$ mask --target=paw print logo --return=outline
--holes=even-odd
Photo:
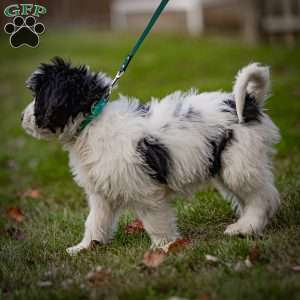
[[[39,35],[45,31],[45,26],[41,23],[37,23],[35,18],[32,16],[27,16],[25,19],[21,16],[16,16],[11,23],[7,23],[4,28],[4,31],[8,34],[10,34],[10,43],[13,48],[16,48],[25,45],[35,48],[39,45]]]

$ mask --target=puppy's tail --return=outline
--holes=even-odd
[[[251,95],[255,100],[259,107],[263,107],[264,102],[268,95],[270,87],[270,72],[269,68],[261,65],[257,63],[253,63],[248,65],[239,71],[236,77],[233,92],[235,98],[237,115],[240,123],[244,122],[243,121],[243,113],[245,102],[245,98],[247,94]]]

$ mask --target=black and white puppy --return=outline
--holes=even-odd
[[[92,107],[102,96],[107,94],[111,81],[105,74],[91,72],[86,66],[74,67],[59,58],[54,58],[50,64],[43,64],[32,74],[27,83],[34,94],[34,99],[26,108],[22,115],[22,126],[28,133],[37,138],[57,138],[69,153],[70,165],[75,180],[86,192],[90,210],[86,221],[84,237],[78,245],[67,249],[70,254],[74,254],[83,249],[88,248],[93,240],[105,243],[111,239],[114,226],[121,211],[126,208],[133,210],[142,221],[146,230],[151,238],[153,246],[162,246],[178,238],[176,219],[171,203],[174,196],[191,194],[206,182],[212,182],[223,195],[236,203],[239,220],[226,228],[225,233],[230,235],[260,233],[278,208],[280,201],[274,182],[271,159],[273,152],[272,146],[279,141],[280,137],[278,129],[263,111],[264,102],[269,92],[269,68],[255,64],[249,64],[238,73],[232,93],[217,92],[199,93],[195,90],[184,92],[177,91],[160,100],[154,99],[144,105],[136,99],[121,96],[115,101],[109,102],[100,115],[80,132],[78,127],[90,112]]]

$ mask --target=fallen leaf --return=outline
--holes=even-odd
[[[300,88],[298,87],[299,88],[295,88],[294,93],[295,96],[299,96],[300,98]]]
[[[20,208],[16,207],[12,207],[7,210],[7,216],[11,219],[17,222],[22,222],[24,218],[24,214],[22,212]]]
[[[19,229],[12,227],[8,227],[10,228],[6,229],[6,233],[11,237],[16,240],[25,240],[25,234]]]
[[[201,295],[197,300],[210,300],[211,299],[209,294],[207,293],[205,293]]]
[[[295,265],[297,266],[293,266],[291,269],[296,272],[300,272],[300,265]]]
[[[257,243],[255,243],[253,247],[250,250],[249,255],[249,259],[252,264],[255,264],[257,261],[260,255],[260,250]]]
[[[111,269],[99,266],[94,270],[92,271],[87,274],[86,278],[90,285],[95,287],[100,285],[111,277],[112,274]]]
[[[184,247],[190,244],[192,240],[188,239],[179,239],[165,245],[165,246],[158,248],[149,250],[145,252],[143,260],[143,264],[150,268],[155,268],[159,266],[164,261],[166,256],[173,253],[177,253]]]
[[[125,230],[125,234],[133,234],[137,233],[142,232],[144,231],[144,227],[142,222],[138,219],[135,219],[135,220],[131,222],[131,223],[126,226]]]
[[[169,243],[163,247],[162,248],[164,252],[168,254],[171,253],[177,253],[185,247],[190,244],[191,244],[191,240],[189,239],[178,239],[174,241]]]
[[[29,197],[35,199],[40,198],[41,196],[41,192],[37,189],[28,189],[30,190],[26,190],[23,194],[24,197]]]
[[[145,252],[143,260],[143,264],[150,268],[156,268],[161,264],[162,264],[165,259],[166,255],[167,255],[165,251],[161,249],[156,249],[154,250],[149,250],[146,252]]]

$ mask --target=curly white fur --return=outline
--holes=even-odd
[[[75,181],[86,191],[90,210],[85,226],[84,239],[77,245],[68,249],[69,254],[74,254],[83,249],[88,248],[93,239],[105,243],[111,239],[113,228],[121,211],[125,208],[131,208],[143,222],[146,230],[150,235],[154,246],[161,246],[179,237],[176,225],[176,218],[171,205],[173,195],[186,194],[197,189],[201,185],[210,181],[224,194],[238,203],[239,220],[226,228],[225,234],[243,234],[260,233],[276,210],[279,204],[279,196],[274,184],[271,165],[272,145],[279,141],[279,131],[267,115],[262,112],[261,121],[250,125],[237,123],[242,117],[246,92],[253,94],[261,106],[267,94],[269,83],[269,70],[253,63],[239,72],[232,94],[220,92],[202,93],[192,90],[186,93],[176,92],[159,101],[155,99],[151,100],[150,110],[147,117],[141,116],[138,111],[139,101],[122,96],[116,101],[109,103],[95,120],[77,136],[73,134],[84,117],[80,116],[57,136],[69,152],[70,165]],[[148,135],[158,137],[160,142],[169,149],[173,164],[166,186],[156,182],[140,167],[144,164],[137,152],[137,141]],[[218,175],[212,178],[208,173],[210,158],[212,154],[208,140],[217,137],[220,133],[220,128],[231,129],[235,134],[230,144],[222,153],[222,167]],[[27,132],[37,137],[43,137],[43,132],[34,125],[33,103],[24,112],[23,126]],[[227,98],[236,99],[237,115],[222,109],[224,102]],[[194,121],[189,118],[184,118],[191,108],[197,113]]]

